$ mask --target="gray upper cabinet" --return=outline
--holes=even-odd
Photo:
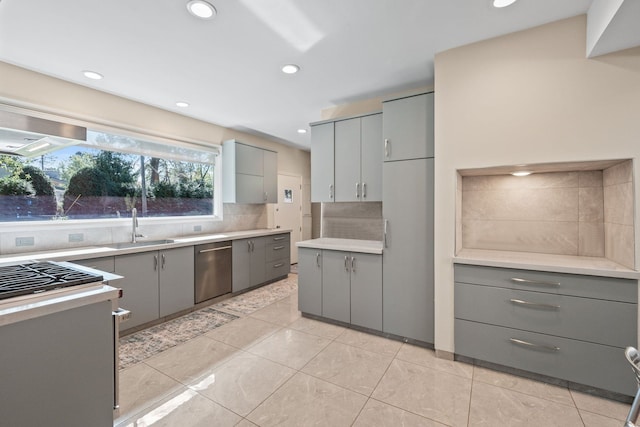
[[[384,162],[406,160],[430,157],[434,157],[434,93],[429,93],[383,102],[383,120]]]
[[[223,202],[228,203],[277,203],[277,153],[272,151],[244,144],[234,140],[224,141],[222,158],[223,168]]]
[[[385,162],[383,166],[384,181],[383,192],[383,214],[385,221],[383,264],[383,332],[430,343],[433,343],[434,330],[433,241],[433,159],[418,159],[405,161]]]
[[[311,202],[334,202],[334,122],[321,124],[311,126]]]
[[[335,202],[356,201],[382,201],[382,113],[368,116],[339,121],[335,123]]]

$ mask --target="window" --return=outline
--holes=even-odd
[[[120,218],[130,216],[133,208],[137,209],[139,216],[152,217],[221,216],[219,198],[219,175],[216,170],[217,148],[183,144],[177,145],[144,140],[96,131],[88,131],[86,141],[31,158],[0,155],[0,222],[48,220]]]

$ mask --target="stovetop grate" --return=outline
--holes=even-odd
[[[49,262],[38,262],[36,263],[24,264],[0,267],[0,300],[18,296],[42,292],[55,289],[103,281],[103,276],[77,270]]]

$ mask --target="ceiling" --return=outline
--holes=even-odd
[[[521,0],[509,7],[498,9],[491,6],[491,0],[209,0],[218,11],[214,20],[199,20],[186,10],[187,0],[0,0],[0,60],[32,70],[229,128],[241,130],[308,149],[310,136],[296,131],[319,119],[321,110],[337,105],[432,84],[434,79],[433,55],[447,49],[586,13],[593,0]],[[285,75],[280,68],[290,62],[302,67],[296,75]],[[105,76],[97,82],[83,77],[82,70],[94,70]],[[180,108],[174,104],[178,101],[188,102],[190,107]]]

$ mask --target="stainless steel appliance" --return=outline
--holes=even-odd
[[[231,292],[232,288],[232,246],[230,241],[225,241],[195,246],[195,302],[196,304],[221,295]]]

